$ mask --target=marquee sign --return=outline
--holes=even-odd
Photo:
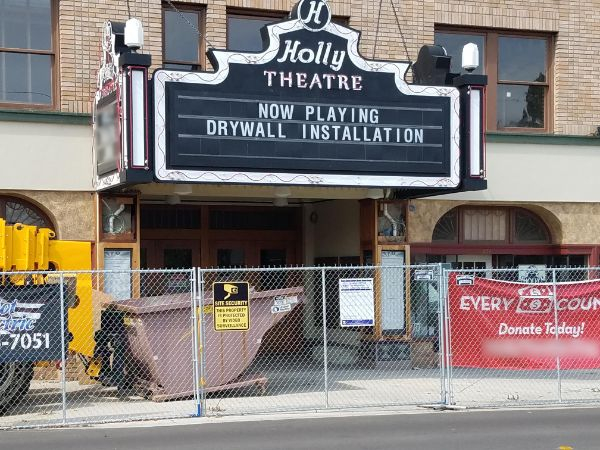
[[[102,61],[97,77],[97,88],[94,101],[94,156],[95,164],[94,169],[95,175],[94,180],[97,188],[112,186],[121,182],[121,175],[124,164],[124,155],[122,151],[122,123],[121,119],[122,107],[122,81],[121,72],[118,63],[118,56],[115,46],[115,38],[111,22],[105,22],[102,37]]]
[[[102,58],[97,77],[97,87],[93,103],[93,131],[94,135],[93,146],[94,176],[93,180],[96,190],[102,190],[128,183],[152,181],[147,150],[147,68],[151,62],[150,56],[133,51],[124,44],[124,23],[107,21],[104,25],[102,37]]]
[[[358,53],[359,32],[332,22],[329,5],[323,0],[302,0],[286,21],[268,25],[262,30],[264,51],[252,53],[216,50],[208,52],[215,72],[186,72],[171,70],[157,70],[154,75],[154,175],[160,181],[399,187],[426,188],[456,188],[461,182],[460,156],[460,109],[459,90],[449,86],[425,86],[408,84],[404,79],[409,63],[366,60]]]

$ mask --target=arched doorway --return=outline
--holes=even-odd
[[[55,229],[54,225],[48,216],[39,208],[26,200],[16,197],[0,195],[0,218],[5,220],[8,225],[19,223],[27,225],[33,225],[42,228],[46,228]]]
[[[442,216],[435,225],[431,239],[431,244],[413,246],[416,262],[441,262],[450,263],[453,268],[464,269],[515,268],[525,265],[543,265],[547,267],[568,266],[584,266],[588,265],[589,251],[575,246],[563,246],[556,243],[549,228],[541,217],[526,208],[510,206],[494,206],[462,205],[452,209]]]

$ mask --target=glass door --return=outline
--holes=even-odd
[[[190,286],[189,273],[177,272],[177,269],[189,269],[200,266],[200,240],[159,239],[161,240],[141,240],[141,269],[172,269],[174,272],[160,273],[142,273],[141,287],[143,296],[151,296],[189,292]]]

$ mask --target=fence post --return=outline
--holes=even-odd
[[[444,282],[443,273],[443,268],[442,263],[438,263],[438,337],[437,335],[438,343],[438,347],[440,371],[440,398],[442,405],[447,403],[446,375],[445,368],[445,358],[444,331],[445,327],[444,322],[444,290],[443,286]]]
[[[194,384],[194,399],[196,408],[195,413],[196,416],[202,416],[202,408],[200,398],[200,374],[198,357],[199,353],[198,332],[198,324],[199,326],[198,315],[196,273],[195,269],[192,269],[190,275],[190,282],[191,304],[192,312],[191,316],[192,336],[192,350],[193,354],[192,357]]]
[[[557,298],[556,270],[557,269],[553,267],[552,271],[553,299],[554,320],[555,324],[555,338],[557,346],[557,351],[558,353],[558,343],[559,339],[558,328],[558,321]],[[562,403],[562,394],[560,361],[560,357],[557,353],[556,360],[557,379],[558,401],[560,403]]]
[[[205,327],[204,312],[205,283],[204,278],[204,270],[198,267],[198,297],[199,325],[200,329],[199,342],[200,358],[199,362],[200,366],[200,400],[202,417],[206,417],[206,398],[205,385],[206,381],[205,378],[206,366],[205,353],[206,337],[204,327]]]
[[[323,344],[324,378],[325,406],[325,408],[329,408],[328,383],[328,356],[327,333],[327,325],[326,302],[326,283],[325,268],[321,268],[322,300],[322,311],[323,333]]]
[[[452,384],[452,379],[453,375],[452,371],[451,338],[449,303],[449,270],[443,267],[443,304],[444,310],[443,315],[444,331],[443,335],[444,343],[444,352],[446,376],[447,389],[446,398],[446,405],[454,404]]]
[[[60,310],[61,332],[61,378],[62,400],[62,422],[64,426],[67,422],[67,407],[66,388],[67,390],[66,381],[66,341],[65,336],[67,332],[66,328],[65,313],[64,272],[60,272]]]

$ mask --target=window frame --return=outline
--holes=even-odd
[[[516,133],[532,133],[545,134],[552,133],[554,129],[554,63],[555,33],[514,30],[479,28],[436,24],[434,33],[461,34],[481,35],[485,41],[484,58],[484,74],[488,76],[488,81],[485,112],[486,116],[486,131]],[[498,73],[498,50],[500,37],[527,38],[541,38],[546,40],[546,82],[499,80]],[[497,93],[499,85],[508,85],[506,84],[528,86],[541,86],[545,87],[544,102],[544,127],[540,128],[522,127],[497,127]]]
[[[206,41],[198,35],[198,58],[196,62],[175,60],[166,59],[165,50],[166,37],[165,22],[165,12],[169,11],[178,14],[177,11],[172,8],[169,3],[163,2],[162,4],[161,17],[161,25],[162,65],[163,69],[167,64],[170,64],[196,66],[198,71],[206,70]],[[186,12],[190,12],[197,13],[198,17],[198,22],[197,27],[203,37],[205,36],[206,12],[206,6],[197,4],[179,4],[175,3],[176,8],[183,13]]]
[[[21,204],[35,212],[41,219],[45,221],[47,226],[41,228],[49,228],[54,231],[56,227],[53,220],[49,216],[49,215],[38,206],[26,199],[20,197],[9,195],[0,195],[0,218],[6,221],[6,204],[10,202],[17,203]],[[6,225],[15,225],[11,222],[7,222]]]
[[[234,17],[240,19],[258,20],[273,19],[273,21],[280,20],[284,20],[288,13],[284,11],[262,10],[233,8],[227,8],[226,15],[226,48],[230,50],[230,39],[231,38],[229,17]]]
[[[0,109],[15,109],[50,110],[56,110],[59,104],[60,90],[60,81],[59,66],[60,56],[58,16],[58,0],[50,0],[50,18],[51,36],[50,38],[51,46],[50,50],[42,50],[18,48],[6,47],[0,47],[0,53],[14,53],[30,55],[45,55],[50,56],[51,62],[50,75],[51,79],[50,83],[51,85],[50,90],[52,98],[50,103],[29,103],[5,101],[0,99]]]
[[[234,17],[243,19],[258,20],[273,19],[274,21],[278,20],[283,21],[289,15],[289,11],[275,10],[249,9],[243,8],[229,8],[228,6],[226,13],[226,46],[229,50],[229,39],[231,35],[230,30],[229,18]],[[345,26],[349,26],[350,18],[346,16],[341,16],[333,15],[331,19],[332,22]]]
[[[440,216],[433,228],[431,242],[435,244],[445,245],[449,244],[453,245],[476,246],[484,245],[493,246],[540,246],[553,244],[553,237],[548,226],[542,218],[534,212],[522,207],[467,204],[464,204],[450,209]],[[464,218],[466,210],[478,210],[476,209],[499,210],[504,210],[506,215],[505,230],[505,240],[464,240]],[[516,213],[518,212],[533,217],[539,224],[544,231],[547,238],[545,241],[524,241],[516,238]],[[457,216],[457,235],[456,239],[450,240],[433,240],[433,234],[437,225],[441,219],[450,213],[455,213]]]

